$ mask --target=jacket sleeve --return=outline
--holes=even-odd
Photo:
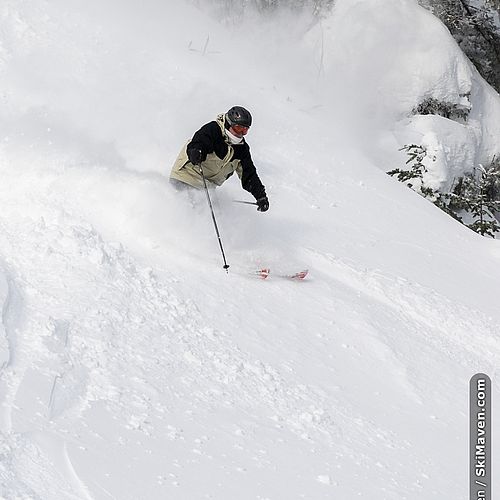
[[[265,188],[260,179],[257,173],[256,168],[251,157],[249,148],[247,144],[246,151],[247,154],[244,154],[240,161],[241,162],[242,170],[241,181],[243,189],[249,192],[257,199],[261,198],[266,196]]]
[[[189,150],[197,149],[202,151],[202,161],[205,161],[208,154],[212,153],[216,150],[220,149],[219,144],[221,141],[221,133],[219,125],[214,121],[213,121],[204,125],[194,134],[192,139],[185,148],[189,157]],[[219,155],[219,150],[215,152]]]

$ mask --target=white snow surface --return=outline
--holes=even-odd
[[[249,499],[468,499],[468,384],[472,375],[481,371],[491,376],[495,419],[500,409],[500,248],[497,241],[478,236],[384,173],[405,163],[399,148],[411,141],[433,147],[437,158],[431,181],[439,185],[499,152],[500,99],[466,60],[441,23],[411,0],[337,0],[333,12],[320,23],[283,11],[263,16],[248,10],[242,18],[204,2],[113,0],[3,0],[0,6],[0,303],[0,498],[56,500]],[[234,177],[212,195],[230,270],[225,274],[204,193],[176,193],[167,182],[171,165],[184,141],[199,127],[236,103],[250,108],[255,122],[247,138],[272,206],[264,215],[232,200],[249,198]],[[457,103],[470,93],[471,116],[462,124],[439,117],[411,117],[411,108],[429,96]],[[279,279],[277,275],[309,268],[309,277],[301,283]],[[273,269],[270,279],[260,280],[251,272],[264,266]],[[494,434],[493,470],[498,470],[500,435]]]

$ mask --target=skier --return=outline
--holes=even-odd
[[[170,181],[178,187],[191,187],[199,189],[204,189],[202,173],[207,181],[217,186],[221,185],[236,171],[241,181],[242,187],[255,197],[258,211],[264,212],[269,209],[269,202],[263,185],[258,175],[254,164],[252,160],[249,147],[244,137],[247,133],[252,123],[252,117],[249,111],[240,106],[233,106],[227,113],[218,115],[216,120],[203,125],[194,135],[192,139],[181,150],[171,170]]]

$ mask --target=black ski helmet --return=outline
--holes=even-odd
[[[244,108],[240,106],[233,106],[226,114],[226,123],[229,127],[235,125],[240,125],[246,127],[250,127],[252,123],[252,117],[249,111]]]

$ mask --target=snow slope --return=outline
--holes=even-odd
[[[462,172],[468,162],[485,160],[498,150],[500,100],[464,59],[439,22],[412,1],[338,0],[331,17],[314,26],[307,17],[281,12],[263,18],[249,11],[239,21],[210,5],[196,6],[187,2],[5,1],[0,8],[1,137],[0,156],[0,299],[3,309],[0,337],[0,498],[10,499],[348,499],[466,499],[468,488],[468,382],[473,373],[484,372],[492,377],[495,409],[498,414],[500,341],[500,246],[471,232],[383,172],[405,162],[398,150],[408,139],[424,138],[444,152],[440,182],[448,180],[450,164]],[[182,144],[196,128],[236,103],[251,108],[255,122],[248,139],[272,205],[265,215],[232,200],[249,198],[233,178],[214,194],[215,208],[231,270],[224,272],[204,194],[175,193],[168,183],[169,168]],[[470,89],[473,112],[466,125],[434,117],[409,117],[409,111],[426,95],[456,99]],[[279,273],[309,267],[311,275],[303,282],[257,279],[250,273],[264,265]]]

